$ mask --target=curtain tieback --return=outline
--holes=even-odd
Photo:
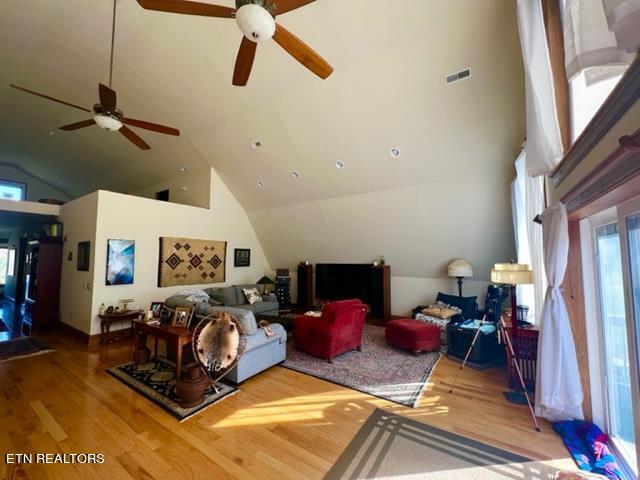
[[[562,294],[564,290],[562,286],[555,286],[549,285],[550,296],[552,300],[555,300],[556,296],[556,292],[558,292],[561,294]]]

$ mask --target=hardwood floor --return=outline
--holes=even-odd
[[[104,464],[7,465],[0,461],[2,478],[119,479],[321,479],[373,410],[377,407],[539,460],[546,460],[562,468],[575,468],[561,442],[548,423],[542,422],[543,433],[533,431],[526,407],[510,405],[502,396],[507,374],[498,369],[482,372],[465,369],[455,395],[447,393],[459,365],[444,358],[439,363],[418,409],[408,408],[279,367],[273,368],[245,382],[240,392],[183,423],[179,423],[171,416],[106,373],[104,368],[130,360],[131,346],[125,343],[102,347],[87,347],[67,334],[61,333],[44,337],[57,352],[0,364],[0,446],[3,453],[103,453]]]

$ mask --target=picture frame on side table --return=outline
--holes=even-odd
[[[190,315],[191,309],[188,307],[176,307],[174,311],[174,315],[173,315],[171,323],[171,327],[188,328],[190,319]]]
[[[235,248],[234,251],[234,267],[249,267],[250,265],[251,250],[246,248]]]
[[[164,306],[164,302],[152,302],[150,308],[150,310],[153,314],[153,318],[156,319],[160,319],[161,313]]]

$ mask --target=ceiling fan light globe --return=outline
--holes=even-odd
[[[255,4],[245,4],[237,10],[236,17],[236,21],[240,29],[247,39],[257,43],[261,43],[270,40],[275,33],[276,25],[273,16],[262,6]]]
[[[119,120],[108,115],[95,115],[93,118],[96,123],[99,127],[104,129],[108,131],[117,131],[121,129],[123,125]]]

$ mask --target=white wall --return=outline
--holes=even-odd
[[[62,321],[67,324],[79,330],[89,333],[89,326],[92,309],[93,292],[92,288],[94,272],[94,261],[96,257],[96,246],[95,242],[99,192],[94,192],[85,196],[65,204],[61,207],[60,220],[64,225],[63,229],[66,240],[63,249],[63,260],[61,278],[60,308]],[[91,241],[90,262],[90,270],[86,272],[77,271],[77,244],[83,241]],[[73,259],[69,262],[68,255],[71,251]]]
[[[146,198],[155,199],[155,193],[164,190],[169,190],[169,201],[172,203],[184,204],[199,207],[210,208],[210,194],[211,176],[212,168],[206,168],[184,174],[178,174],[163,182],[144,188],[132,193],[134,195],[141,196]]]
[[[117,304],[118,299],[131,298],[146,309],[152,301],[162,301],[177,291],[187,288],[205,288],[212,284],[157,288],[157,278],[160,236],[172,236],[227,241],[227,264],[226,283],[213,285],[218,286],[255,282],[263,275],[270,272],[271,268],[245,212],[214,171],[210,171],[212,180],[210,188],[213,210],[163,202],[105,191],[99,191],[63,206],[63,215],[69,247],[65,247],[65,259],[69,248],[75,248],[77,241],[86,240],[93,223],[90,210],[94,207],[95,229],[92,245],[92,290],[89,310],[82,284],[87,277],[81,272],[75,271],[75,252],[73,262],[65,262],[63,270],[62,296],[65,300],[61,320],[86,333],[95,334],[100,332],[98,314],[100,304]],[[107,240],[114,238],[136,240],[134,285],[105,286],[107,249]],[[251,248],[251,268],[233,268],[233,252],[234,248]]]
[[[27,185],[26,200],[33,201],[37,201],[42,198],[51,198],[61,200],[68,200],[69,198],[66,194],[44,183],[40,180],[18,169],[6,164],[0,164],[0,179],[3,179],[23,183]]]
[[[489,282],[491,266],[499,262],[506,262],[515,257],[509,187],[513,172],[510,164],[478,170],[471,165],[459,171],[456,179],[438,178],[433,183],[252,211],[249,215],[273,267],[295,269],[299,261],[307,260],[311,263],[369,263],[384,255],[392,276],[391,299],[392,314],[405,315],[418,304],[433,301],[439,290],[455,294],[458,288],[446,275],[445,268],[454,258],[466,258],[475,269],[473,294],[479,293]],[[505,164],[508,154],[501,157]]]

